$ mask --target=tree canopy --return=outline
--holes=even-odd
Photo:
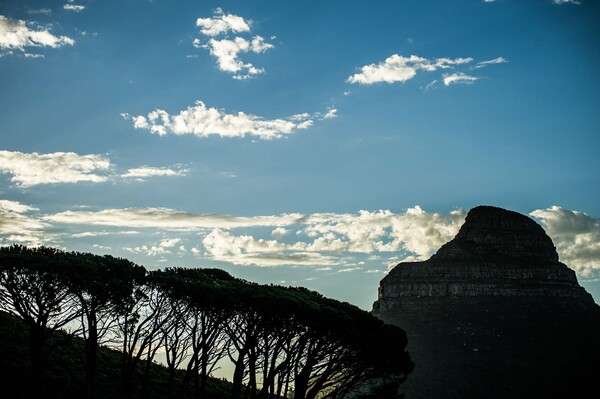
[[[257,284],[233,277],[223,270],[198,268],[168,268],[164,270],[149,271],[127,260],[105,256],[60,251],[53,248],[0,247],[0,309],[24,319],[29,331],[33,383],[40,382],[44,367],[42,352],[48,331],[60,329],[85,340],[86,390],[88,397],[95,397],[98,346],[104,345],[121,351],[121,391],[124,398],[145,397],[151,387],[150,369],[159,358],[169,371],[169,398],[184,397],[191,389],[195,398],[206,398],[208,377],[218,369],[231,369],[231,398],[263,399],[286,398],[310,399],[323,398],[398,397],[398,387],[412,370],[414,366],[406,349],[407,339],[405,332],[397,327],[385,324],[367,312],[347,303],[328,298],[304,288]],[[38,384],[31,396],[40,393]],[[183,373],[183,378],[175,378],[176,373]]]

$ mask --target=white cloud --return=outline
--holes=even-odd
[[[250,31],[250,21],[246,21],[241,17],[236,15],[223,13],[222,9],[218,8],[215,11],[215,16],[208,18],[198,18],[195,26],[203,28],[199,31],[204,35],[209,36],[216,36],[231,31],[235,33],[248,32]]]
[[[11,181],[15,183],[20,187],[28,187],[41,184],[72,183],[85,181],[92,182],[102,182],[107,180],[106,176],[97,173],[107,171],[111,166],[110,161],[99,155],[80,155],[70,152],[59,152],[47,154],[13,152],[8,151],[0,151],[0,172],[12,175]]]
[[[355,271],[360,269],[360,267],[351,267],[349,268],[345,268],[337,270],[337,272],[344,273]]]
[[[167,248],[171,248],[178,244],[181,240],[180,238],[175,238],[171,239],[166,239],[162,240],[159,244],[160,247]]]
[[[140,232],[131,230],[129,231],[100,231],[86,232],[71,234],[71,237],[75,238],[92,237],[104,236],[115,235],[131,235],[140,234],[138,233]]]
[[[274,238],[279,239],[280,239],[289,234],[289,230],[286,229],[282,227],[278,227],[272,231],[271,234]]]
[[[388,210],[383,210],[375,212],[361,211],[356,215],[346,214],[314,214],[306,219],[310,222],[304,230],[307,236],[315,238],[314,244],[322,248],[339,248],[342,242],[345,251],[368,254],[375,252],[396,252],[402,250],[417,254],[421,259],[426,259],[443,244],[453,238],[463,221],[466,214],[462,209],[446,215],[435,213],[428,213],[418,206],[407,209],[405,213],[396,214]]]
[[[158,243],[150,246],[146,245],[139,246],[135,247],[125,247],[124,249],[129,252],[137,254],[142,254],[148,256],[160,256],[169,254],[173,253],[171,249],[177,245],[181,240],[180,238],[175,238],[171,239],[163,239]]]
[[[202,47],[210,50],[210,54],[216,58],[219,70],[233,74],[233,78],[237,80],[245,80],[265,72],[264,68],[255,66],[251,63],[242,61],[239,57],[240,54],[251,52],[258,54],[263,53],[270,49],[274,48],[274,45],[265,41],[263,37],[256,35],[251,38],[246,38],[239,36],[232,38],[227,37],[219,39],[214,37],[225,34],[230,31],[234,33],[250,33],[252,23],[239,16],[231,14],[225,14],[219,7],[212,18],[198,18],[196,22],[196,26],[201,27],[200,33],[211,38],[206,44],[202,44],[201,40],[196,37],[193,41],[193,46],[197,48]]]
[[[503,57],[498,57],[487,61],[478,62],[476,66],[473,67],[473,69],[476,69],[485,67],[489,65],[505,63],[506,63],[510,62]]]
[[[572,268],[579,274],[583,276],[589,276],[594,272],[600,271],[600,219],[594,218],[582,212],[567,210],[553,205],[551,208],[535,210],[529,214],[539,220],[554,243],[559,254],[560,260]]]
[[[64,5],[63,4],[63,9],[70,11],[72,11],[78,13],[84,10],[86,6],[73,4],[72,3],[68,3]]]
[[[208,255],[213,259],[241,265],[274,266],[294,264],[305,265],[332,265],[343,266],[347,264],[350,254],[361,254],[410,252],[416,259],[423,260],[427,258],[442,245],[454,237],[465,218],[465,210],[455,211],[448,215],[425,212],[418,206],[398,215],[389,211],[361,211],[357,214],[311,214],[299,219],[295,224],[303,226],[296,242],[284,243],[277,240],[281,238],[276,234],[271,234],[276,240],[263,239],[248,234],[236,235],[222,229],[214,229],[202,240]]]
[[[28,9],[28,14],[42,14],[47,15],[52,13],[52,9],[42,8],[40,9]]]
[[[247,235],[235,236],[227,232],[219,229],[215,229],[204,238],[202,242],[209,256],[214,260],[227,262],[239,265],[274,266],[289,265],[331,265],[336,263],[336,258],[325,256],[317,252],[306,251],[306,244],[299,242],[292,244],[281,243],[275,240],[256,239]]]
[[[236,37],[232,40],[228,39],[224,39],[218,40],[214,39],[210,39],[207,45],[211,53],[217,60],[218,68],[222,71],[235,73],[234,79],[246,79],[265,72],[264,68],[258,68],[250,63],[245,63],[239,59],[239,54],[251,52],[258,53],[262,53],[275,46],[265,42],[263,38],[259,36],[255,36],[250,42],[242,37]]]
[[[201,101],[197,101],[195,106],[191,106],[176,115],[171,115],[164,110],[158,109],[151,112],[146,116],[131,116],[127,113],[121,114],[125,119],[133,121],[134,129],[146,129],[155,134],[163,136],[170,133],[177,135],[193,134],[199,137],[207,137],[211,135],[217,135],[221,137],[243,137],[247,135],[254,136],[264,140],[276,139],[290,134],[298,129],[307,128],[312,122],[310,113],[300,118],[296,116],[283,119],[266,120],[258,116],[241,112],[234,114],[228,114],[216,108],[208,107]]]
[[[45,240],[46,233],[44,233],[44,229],[49,228],[48,224],[41,221],[30,214],[39,210],[39,209],[21,203],[17,201],[5,200],[0,200],[0,242],[4,245],[8,245],[14,243],[20,243],[30,245],[41,245]]]
[[[476,77],[475,77],[467,75],[461,72],[458,73],[450,74],[444,74],[443,77],[443,81],[445,86],[448,86],[452,84],[471,84],[480,78]]]
[[[46,154],[13,152],[9,151],[0,151],[0,173],[12,174],[11,180],[18,186],[24,188],[42,184],[89,182],[97,183],[115,179],[119,176],[113,172],[114,167],[106,157],[97,154],[81,155],[70,152],[66,153],[61,152]],[[136,168],[132,168],[120,175],[121,178],[134,178],[141,179],[159,176],[185,176],[190,170],[181,168],[175,169],[143,166]]]
[[[181,169],[177,170],[168,168],[163,168],[155,167],[143,166],[141,167],[129,169],[126,173],[122,174],[122,177],[127,178],[143,178],[159,176],[186,176],[189,170],[185,169]]]
[[[25,48],[32,47],[43,47],[58,48],[67,45],[74,45],[76,41],[66,36],[56,36],[50,33],[48,29],[40,27],[36,29],[30,29],[25,21],[8,19],[7,17],[0,15],[0,49],[5,50],[18,50],[25,53]]]
[[[331,108],[323,115],[323,119],[332,119],[337,117],[337,109],[335,108]]]
[[[445,69],[452,68],[457,65],[462,65],[472,62],[473,58],[459,58],[453,59],[445,58],[429,59],[413,55],[406,57],[395,54],[383,61],[377,64],[366,65],[361,68],[361,72],[351,76],[346,80],[348,83],[368,85],[384,82],[390,84],[398,82],[403,83],[415,77],[418,71],[426,71],[431,72],[440,69]]]
[[[122,227],[162,229],[173,230],[195,230],[219,228],[226,229],[249,227],[266,227],[287,226],[300,223],[305,216],[300,214],[286,214],[275,216],[238,217],[225,215],[188,213],[168,208],[125,208],[121,209],[107,209],[99,211],[67,211],[43,217],[44,221],[67,224],[88,225]]]
[[[559,5],[566,4],[571,4],[580,5],[581,3],[580,1],[574,0],[552,0],[552,3],[555,4]]]

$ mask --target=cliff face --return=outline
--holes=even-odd
[[[574,271],[558,261],[558,255],[551,240],[540,226],[531,219],[518,213],[488,206],[481,206],[471,210],[459,232],[453,240],[445,244],[428,261],[400,263],[381,281],[378,298],[374,306],[376,312],[401,307],[405,301],[423,297],[510,297],[517,296],[570,298],[584,304],[594,304],[593,299],[578,283]]]
[[[574,272],[559,261],[555,247],[540,225],[524,215],[494,207],[481,206],[471,210],[456,237],[442,247],[428,261],[399,263],[380,283],[378,300],[374,304],[373,314],[405,329],[409,337],[409,349],[417,366],[406,384],[407,397],[550,397],[576,394],[585,397],[589,388],[598,391],[600,387],[595,375],[600,375],[600,308],[578,283]]]

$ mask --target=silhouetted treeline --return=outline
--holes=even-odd
[[[0,309],[21,318],[27,327],[31,377],[29,387],[31,397],[41,397],[46,366],[45,355],[53,331],[59,330],[84,339],[85,386],[88,399],[96,396],[98,376],[98,352],[102,345],[120,350],[120,393],[125,399],[150,396],[153,365],[158,361],[167,365],[167,398],[184,398],[192,391],[195,398],[207,398],[207,379],[216,369],[231,370],[231,399],[396,398],[399,386],[414,367],[406,350],[407,339],[403,330],[383,323],[368,313],[352,305],[327,298],[308,289],[255,284],[236,278],[221,270],[174,268],[150,272],[128,260],[89,254],[62,252],[54,248],[0,247]]]

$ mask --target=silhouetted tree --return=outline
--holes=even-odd
[[[81,311],[81,334],[85,342],[85,362],[86,390],[88,398],[94,398],[97,370],[97,356],[98,346],[109,342],[112,330],[116,327],[118,316],[117,308],[131,296],[134,285],[144,277],[145,269],[127,260],[115,258],[108,256],[100,256],[89,254],[71,254],[74,266],[70,270],[72,274],[68,278],[69,286]]]
[[[146,365],[143,378],[147,378],[149,368],[157,351],[161,346],[163,338],[161,331],[170,319],[172,310],[168,305],[169,299],[152,280],[146,278],[135,281],[130,295],[124,299],[115,307],[118,317],[116,324],[116,340],[120,344],[122,357],[123,394],[125,398],[133,398],[134,380],[135,373],[140,362],[144,361]]]
[[[39,397],[43,384],[44,360],[43,353],[45,344],[51,332],[66,327],[80,316],[81,312],[73,300],[66,278],[71,265],[67,255],[62,251],[42,247],[34,249],[29,249],[22,246],[0,247],[0,309],[8,313],[21,317],[27,326],[29,333],[29,346],[31,366],[31,382],[29,386],[32,397]]]
[[[99,345],[109,342],[120,347],[121,357],[122,395],[128,399],[134,397],[136,384],[141,383],[141,398],[150,395],[150,373],[157,350],[164,349],[168,375],[168,398],[186,397],[192,382],[195,399],[206,399],[208,378],[222,360],[229,358],[233,366],[231,396],[235,399],[277,399],[291,396],[296,399],[398,398],[398,387],[412,370],[413,364],[406,350],[407,340],[403,330],[385,324],[370,314],[350,304],[330,299],[308,289],[255,284],[236,278],[219,269],[189,269],[175,268],[150,272],[126,260],[88,254],[68,253],[46,248],[32,249],[16,246],[0,249],[0,309],[21,317],[29,327],[32,377],[36,387],[40,386],[42,348],[50,331],[68,327],[76,328],[85,340],[86,390],[88,398],[93,397],[97,372],[97,353]],[[177,369],[182,369],[181,378],[176,378]]]

